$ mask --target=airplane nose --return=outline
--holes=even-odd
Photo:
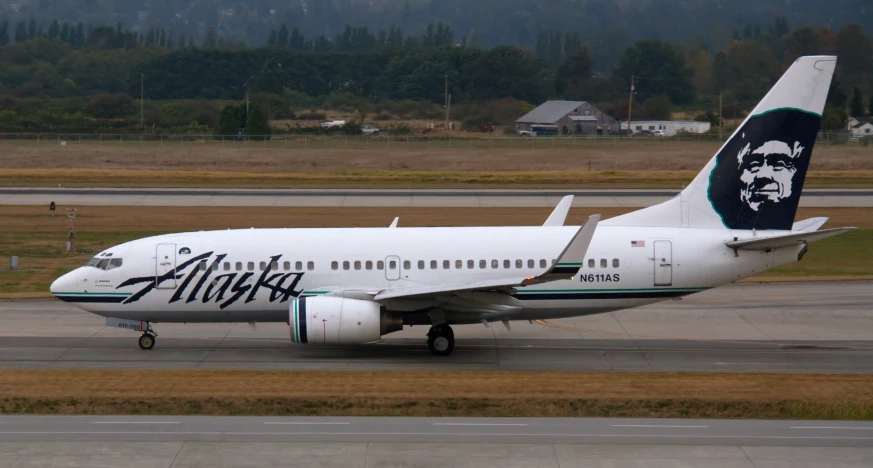
[[[78,276],[79,270],[76,269],[56,279],[50,286],[50,291],[53,295],[57,295],[67,293],[78,293]]]

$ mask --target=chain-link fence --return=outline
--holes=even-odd
[[[666,137],[650,136],[513,136],[488,134],[364,135],[360,136],[279,134],[269,136],[203,135],[105,134],[19,133],[0,133],[0,144],[8,143],[69,146],[84,145],[116,145],[120,146],[139,145],[162,146],[195,145],[208,145],[234,147],[262,147],[307,150],[329,149],[334,150],[365,150],[386,149],[409,150],[446,149],[474,149],[478,150],[497,149],[541,149],[554,148],[571,149],[649,146],[662,147],[673,145],[705,144],[716,145],[730,136],[709,134],[681,134]],[[873,137],[855,138],[847,133],[819,133],[817,145],[846,145],[873,148]]]

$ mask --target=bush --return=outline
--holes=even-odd
[[[490,116],[486,115],[477,115],[479,116],[468,117],[462,120],[461,126],[463,131],[479,131],[479,128],[483,125],[492,125],[493,122]]]
[[[412,132],[408,124],[402,123],[390,126],[392,127],[388,130],[390,135],[407,135],[412,133]]]
[[[88,108],[89,113],[95,117],[112,119],[125,117],[135,112],[136,108],[131,97],[123,93],[108,94],[110,93],[100,93],[92,96],[89,101]]]
[[[354,122],[348,122],[340,128],[341,132],[347,135],[358,135],[362,134],[361,124]]]
[[[322,113],[318,113],[314,110],[310,110],[310,112],[297,115],[297,120],[320,121],[326,120],[326,114]]]

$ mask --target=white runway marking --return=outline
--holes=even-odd
[[[350,422],[265,422],[262,424],[269,425],[350,425]]]
[[[873,430],[873,427],[850,427],[828,426],[790,426],[790,429],[809,430],[821,429],[822,430],[866,430],[870,431]]]
[[[180,424],[180,422],[176,421],[94,421],[89,424]]]
[[[644,428],[708,428],[708,426],[694,425],[637,425],[627,424],[625,425],[611,425],[611,427],[621,427]]]
[[[434,423],[434,425],[439,426],[527,426],[527,424],[515,423]]]

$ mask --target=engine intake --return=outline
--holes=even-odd
[[[384,311],[379,303],[373,301],[336,297],[310,296],[297,298],[291,303],[289,313],[290,337],[293,342],[303,344],[361,344],[380,340],[383,335],[402,329],[402,318]]]

